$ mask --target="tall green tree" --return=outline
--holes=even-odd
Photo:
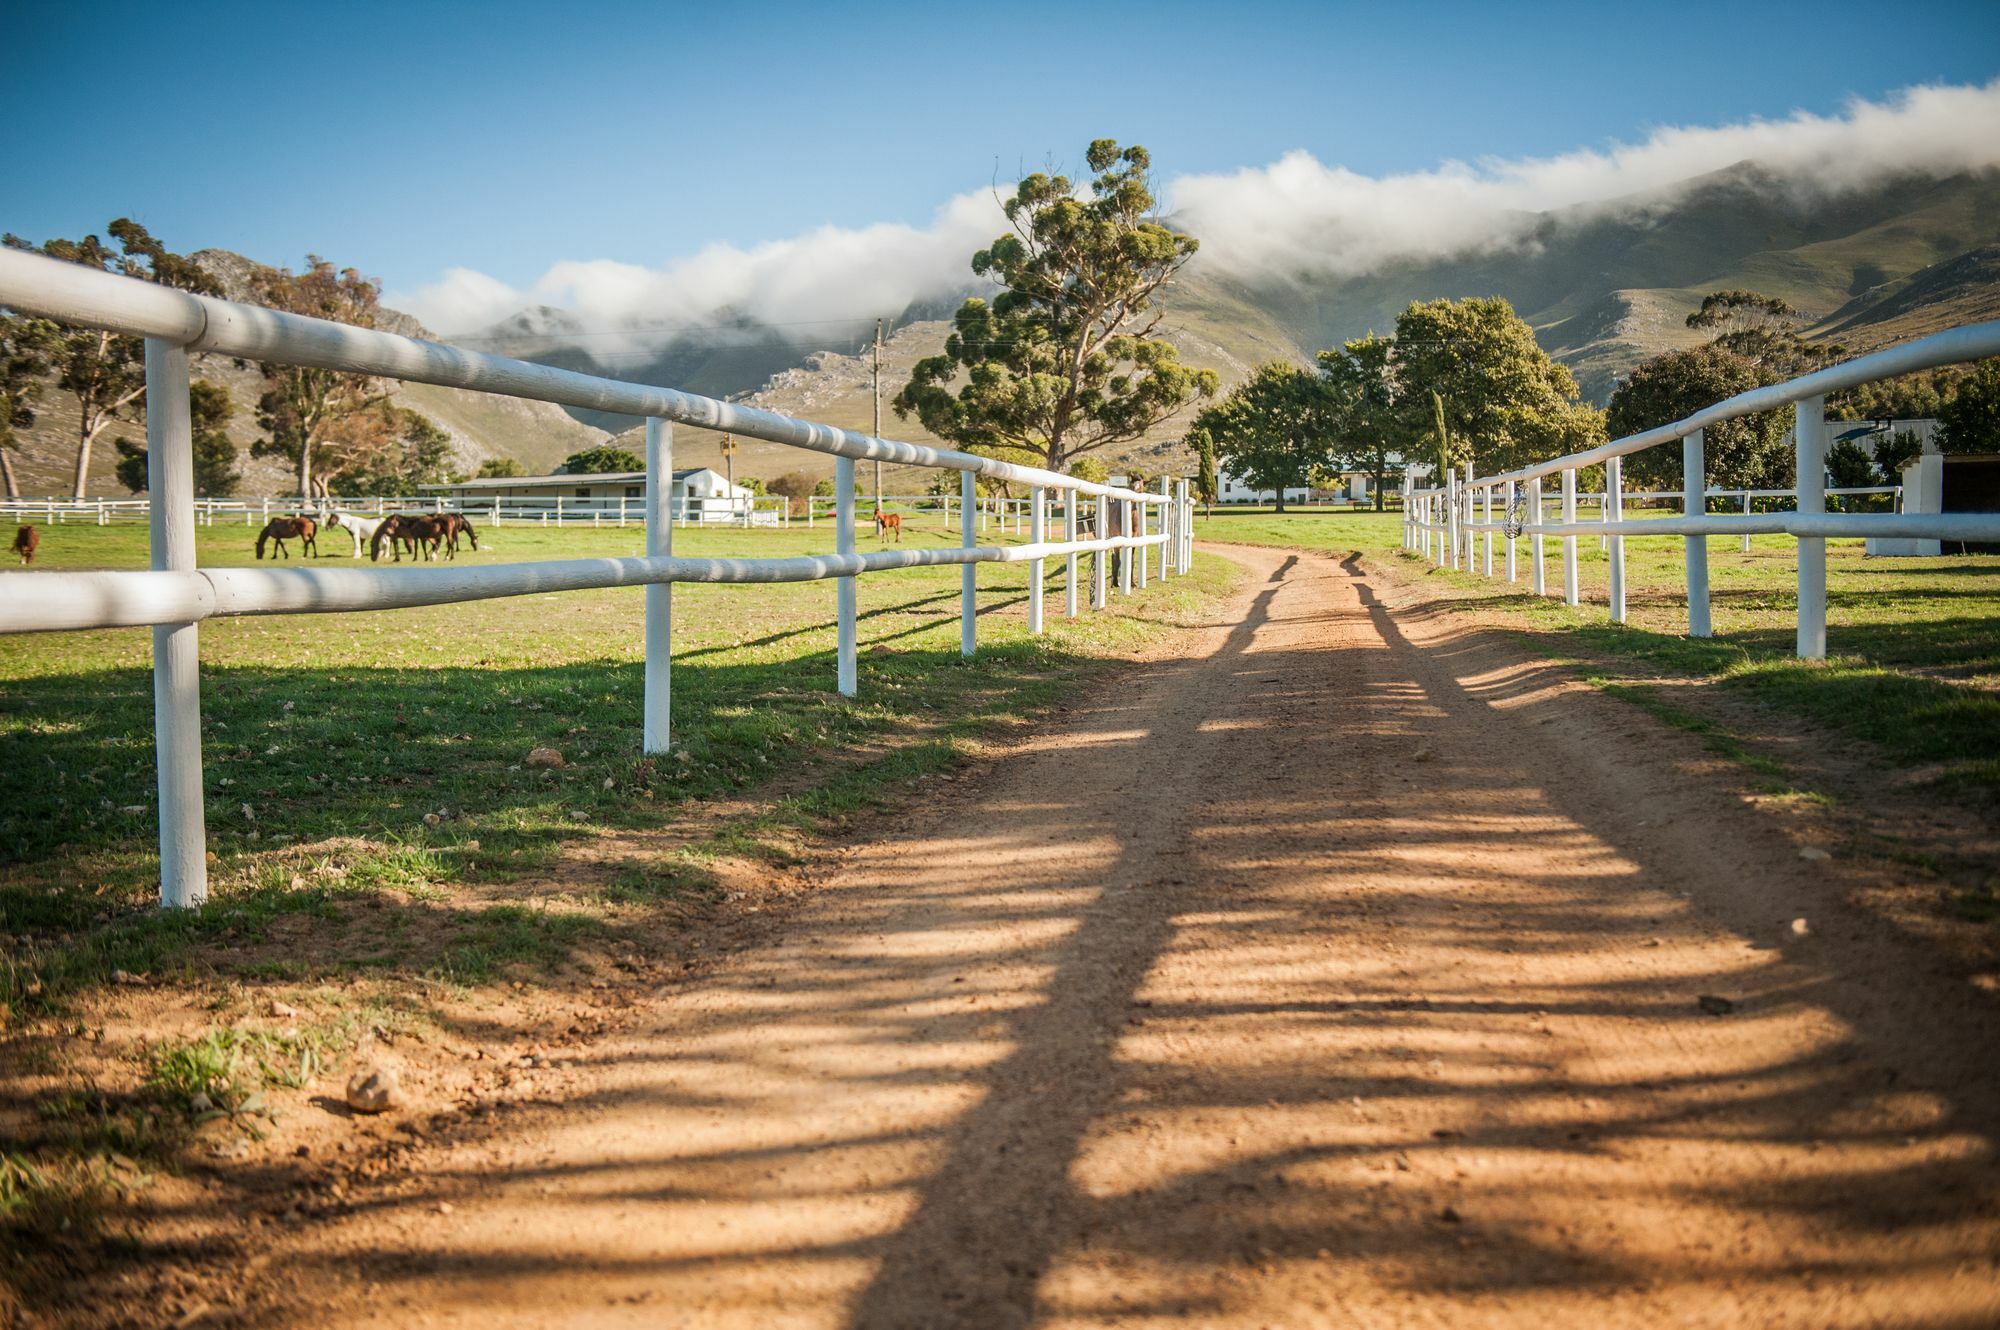
[[[570,454],[561,465],[560,472],[572,475],[597,474],[642,471],[647,468],[644,459],[631,451],[606,445],[599,445]]]
[[[316,452],[335,429],[352,429],[372,413],[375,423],[387,423],[378,410],[388,397],[371,376],[316,367],[268,363],[263,365],[265,387],[258,404],[258,422],[268,434],[252,445],[252,456],[281,458],[292,464],[300,497],[310,500],[327,492],[326,479],[315,474]],[[306,269],[296,274],[288,269],[265,270],[257,279],[253,291],[259,303],[285,312],[363,327],[373,327],[379,311],[378,284],[351,268],[340,269],[318,256],[308,255]]]
[[[1067,474],[1092,483],[1103,484],[1108,482],[1110,473],[1108,465],[1100,458],[1086,456],[1072,460],[1067,469]]]
[[[1811,372],[1846,356],[1845,348],[1837,344],[1808,341],[1801,333],[1806,317],[1784,300],[1753,291],[1735,289],[1709,293],[1685,321],[1688,328],[1712,332],[1712,344],[1738,358],[1774,382]]]
[[[462,478],[453,467],[451,437],[433,421],[419,412],[384,404],[363,416],[353,417],[326,438],[322,452],[325,486],[354,494],[409,494],[422,484],[450,483]]]
[[[1936,441],[1940,451],[1948,453],[2000,453],[2000,359],[1989,359],[1978,363],[1958,385],[1956,393],[1941,406],[1938,414],[1939,426]]]
[[[1772,373],[1713,343],[1667,352],[1637,367],[1613,392],[1605,418],[1611,437],[1622,437],[1679,420],[1718,401],[1772,381]],[[1788,485],[1793,456],[1786,443],[1790,412],[1772,411],[1719,422],[1704,431],[1705,484],[1725,488],[1766,488]],[[1661,446],[1627,456],[1624,474],[1633,484],[1656,489],[1680,488],[1682,459],[1678,448]]]
[[[198,378],[189,384],[190,421],[192,428],[193,482],[196,496],[219,497],[234,494],[241,478],[237,466],[239,450],[226,434],[226,425],[234,416],[234,404],[226,387]],[[115,470],[119,482],[135,494],[149,489],[149,448],[118,437],[113,443],[119,458]]]
[[[1035,173],[1021,180],[1003,208],[1013,230],[973,256],[973,272],[993,279],[1003,288],[992,301],[970,298],[960,308],[942,354],[920,361],[893,404],[900,418],[915,415],[935,436],[992,456],[1017,451],[1047,469],[1062,471],[1073,457],[1139,437],[1195,398],[1211,398],[1219,387],[1215,372],[1183,366],[1173,345],[1157,335],[1163,315],[1155,300],[1197,249],[1197,241],[1157,221],[1146,149],[1101,138],[1090,144],[1085,160],[1096,175],[1085,190],[1064,175]]]
[[[1252,376],[1198,415],[1194,428],[1208,433],[1227,472],[1253,489],[1276,491],[1278,512],[1286,510],[1285,489],[1307,487],[1331,465],[1337,405],[1321,375],[1288,362],[1271,362],[1259,367]]]
[[[1442,400],[1452,462],[1472,462],[1482,473],[1508,470],[1590,446],[1604,437],[1602,413],[1581,400],[1576,382],[1567,368],[1553,361],[1536,343],[1532,330],[1503,298],[1485,297],[1412,303],[1397,319],[1394,355],[1397,398],[1406,411],[1405,428],[1414,436],[1424,432],[1433,392]]]
[[[114,422],[132,419],[142,407],[145,389],[143,340],[99,330],[61,329],[55,333],[49,357],[60,387],[78,400],[78,430],[73,485],[74,497],[85,497],[95,442]],[[140,224],[128,218],[118,218],[107,229],[117,248],[93,233],[79,240],[51,239],[37,247],[9,233],[0,239],[10,247],[38,252],[60,260],[208,295],[220,295],[220,285],[191,258],[170,252]]]
[[[1387,478],[1402,458],[1412,434],[1396,396],[1394,341],[1372,335],[1345,342],[1341,348],[1320,351],[1316,358],[1334,407],[1333,464],[1340,469],[1365,471],[1371,478],[1376,510],[1384,509]]]
[[[1197,460],[1197,472],[1195,480],[1195,495],[1205,506],[1209,516],[1213,516],[1213,506],[1219,496],[1220,484],[1216,447],[1212,431],[1206,428],[1197,428],[1190,433],[1187,441],[1195,453]]]
[[[478,478],[512,478],[524,476],[526,472],[524,465],[517,458],[507,457],[490,457],[481,461],[477,471]]]
[[[21,497],[12,459],[17,431],[31,427],[36,420],[38,405],[60,337],[55,325],[39,319],[27,319],[0,314],[0,481],[8,498]]]

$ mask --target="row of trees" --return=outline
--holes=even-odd
[[[1675,421],[1727,397],[1824,368],[1849,356],[1844,345],[1808,340],[1802,330],[1807,318],[1784,300],[1753,291],[1729,290],[1709,294],[1685,324],[1712,334],[1706,343],[1660,355],[1640,366],[1612,393],[1606,423],[1616,437]],[[1827,398],[1829,417],[1850,420],[1938,418],[1936,442],[1943,452],[2000,451],[2000,362],[1988,361],[1973,367],[1955,366],[1867,385]],[[1787,488],[1794,482],[1795,456],[1790,440],[1794,412],[1786,409],[1725,420],[1704,430],[1708,485],[1726,488]],[[1867,447],[1845,439],[1828,450],[1828,476],[1837,488],[1895,483],[1920,446],[1913,433],[1886,430]],[[1680,458],[1676,450],[1651,449],[1628,458],[1627,473],[1634,482],[1654,487],[1679,488]]]
[[[302,498],[323,497],[334,485],[349,491],[395,492],[419,483],[453,479],[451,437],[423,414],[393,404],[389,383],[371,376],[289,365],[264,364],[255,418],[263,433],[251,445],[252,456],[281,458],[290,466]],[[11,458],[20,431],[34,425],[50,385],[74,398],[78,415],[72,486],[78,498],[86,493],[95,446],[114,425],[143,419],[145,396],[143,340],[107,332],[69,329],[0,311],[0,477],[10,498],[20,493]],[[224,294],[216,277],[192,257],[172,252],[136,221],[120,217],[107,228],[112,244],[95,235],[33,244],[8,233],[7,246],[204,295]],[[251,299],[274,309],[371,328],[379,311],[377,282],[310,255],[303,270],[259,269],[252,280]],[[201,378],[191,385],[197,494],[231,494],[240,480],[238,451],[227,432],[235,408],[226,386]],[[116,437],[118,479],[136,491],[146,486],[146,449]]]
[[[1208,473],[1219,462],[1253,488],[1277,491],[1305,487],[1341,471],[1360,470],[1372,475],[1379,507],[1387,474],[1403,460],[1429,462],[1433,468],[1470,463],[1481,473],[1510,470],[1677,420],[1735,394],[1811,372],[1847,357],[1846,347],[1803,337],[1804,317],[1780,298],[1732,289],[1708,295],[1686,324],[1711,334],[1708,341],[1648,360],[1619,385],[1603,413],[1580,399],[1574,378],[1536,345],[1531,328],[1499,297],[1412,303],[1398,319],[1393,339],[1371,335],[1319,353],[1311,368],[1284,361],[1266,364],[1219,402],[1199,413],[1186,439]],[[1830,415],[1850,419],[1937,417],[1937,443],[1946,452],[2000,451],[2000,360],[1872,385],[1828,399]],[[1706,484],[1726,488],[1785,488],[1791,484],[1794,462],[1788,409],[1724,421],[1706,430]],[[1869,449],[1845,440],[1829,451],[1829,477],[1841,488],[1893,482],[1918,445],[1912,434],[1886,431]],[[1627,459],[1627,479],[1638,487],[1679,488],[1679,450],[1651,449]]]
[[[1342,471],[1359,470],[1372,476],[1378,508],[1383,500],[1384,480],[1405,461],[1428,461],[1437,475],[1444,467],[1471,462],[1479,471],[1505,470],[1590,445],[1603,437],[1603,415],[1580,398],[1574,377],[1539,348],[1530,329],[1502,298],[1413,302],[1398,318],[1394,337],[1370,335],[1318,353],[1311,368],[1280,360],[1263,365],[1225,398],[1197,414],[1187,440],[1209,473],[1217,461],[1252,488],[1276,490],[1282,511],[1284,490],[1312,485]]]

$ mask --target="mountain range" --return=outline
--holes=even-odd
[[[1370,332],[1391,333],[1397,313],[1414,299],[1503,295],[1531,325],[1544,348],[1574,371],[1586,396],[1602,403],[1629,368],[1664,350],[1698,340],[1683,322],[1707,292],[1740,287],[1783,297],[1807,315],[1809,333],[1861,352],[1957,324],[2000,316],[2000,172],[1886,179],[1864,187],[1820,192],[1748,162],[1646,196],[1517,218],[1504,242],[1456,257],[1381,265],[1366,273],[1330,275],[1303,261],[1289,274],[1232,275],[1221,262],[1199,257],[1168,291],[1166,329],[1186,361],[1215,368],[1231,384],[1268,359],[1307,360],[1313,350]],[[723,310],[698,329],[590,328],[564,310],[536,306],[456,341],[476,349],[620,378],[668,385],[861,430],[872,428],[871,319],[848,325],[771,325]],[[512,456],[536,472],[609,435],[636,444],[636,420],[419,385],[400,385],[395,397],[443,425],[468,471],[484,456]],[[941,349],[958,296],[950,293],[898,312],[881,357],[884,433],[929,442],[915,421],[898,421],[886,406],[918,360]],[[15,455],[25,493],[61,492],[73,455],[74,413],[53,389],[42,417]],[[284,492],[283,468],[247,460],[259,380],[255,368],[204,362],[196,372],[228,384],[240,407],[231,431],[246,448],[246,492]],[[739,475],[829,474],[830,457],[744,440],[734,462]],[[1177,441],[1186,422],[1174,419],[1119,455],[1184,464]],[[716,435],[684,427],[675,438],[679,464],[723,466]],[[254,263],[211,249],[198,256],[237,298],[247,291]],[[119,492],[111,476],[113,430],[99,446],[100,494]],[[414,336],[430,335],[406,315],[384,310],[380,327]]]

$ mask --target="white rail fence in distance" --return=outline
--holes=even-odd
[[[1403,545],[1445,566],[1494,576],[1495,533],[1504,541],[1506,579],[1518,581],[1517,540],[1528,538],[1533,594],[1546,596],[1545,540],[1562,539],[1565,603],[1579,604],[1577,538],[1599,537],[1609,553],[1609,611],[1613,622],[1626,621],[1625,538],[1678,535],[1684,542],[1688,636],[1709,637],[1712,629],[1706,537],[1737,536],[1784,533],[1797,541],[1797,656],[1820,660],[1826,655],[1826,539],[1844,537],[1899,537],[1980,542],[2000,541],[2000,513],[1828,513],[1827,495],[1896,492],[1897,486],[1831,490],[1825,485],[1828,438],[1824,407],[1827,394],[1922,370],[2000,355],[2000,320],[1949,330],[1790,380],[1738,394],[1672,423],[1515,471],[1483,477],[1451,470],[1440,484],[1421,489],[1406,471]],[[1706,484],[1703,429],[1718,422],[1790,406],[1795,410],[1793,490],[1711,490]],[[1682,513],[1674,517],[1626,520],[1622,458],[1677,441],[1682,445]],[[1602,463],[1606,480],[1598,521],[1579,520],[1578,472]],[[1791,512],[1750,513],[1750,497],[1787,494],[1795,501]],[[1559,519],[1550,523],[1542,480],[1554,474],[1559,479]],[[1741,496],[1741,514],[1706,513],[1709,498]],[[1507,517],[1519,502],[1528,518],[1512,532]]]

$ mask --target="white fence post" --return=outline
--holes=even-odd
[[[837,654],[837,687],[841,696],[854,697],[858,688],[857,651],[857,588],[855,575],[845,575],[837,580],[838,629]],[[855,462],[851,457],[841,456],[836,459],[836,552],[843,557],[856,554],[855,527]]]
[[[1518,581],[1517,547],[1518,536],[1509,532],[1506,536],[1505,558],[1506,578],[1510,584]],[[1503,498],[1504,508],[1503,521],[1512,523],[1519,493],[1517,481],[1507,481]]]
[[[1092,578],[1091,609],[1103,610],[1107,603],[1107,551],[1100,548],[1092,551]],[[1093,537],[1096,542],[1105,539],[1109,530],[1109,517],[1111,500],[1100,494],[1096,499]]]
[[[1712,636],[1709,577],[1706,537],[1698,535],[1684,538],[1684,547],[1688,616],[1688,635],[1698,639]],[[1703,431],[1697,430],[1683,438],[1683,516],[1698,517],[1705,515],[1705,443]]]
[[[1072,549],[1066,557],[1065,584],[1065,618],[1076,618],[1079,608],[1078,575],[1078,554]],[[1065,543],[1074,545],[1078,538],[1077,491],[1073,488],[1064,490],[1063,514]]]
[[[1742,495],[1742,510],[1744,517],[1752,514],[1752,499],[1750,491],[1745,490]],[[1752,548],[1752,535],[1746,531],[1741,538],[1741,552],[1748,555]]]
[[[1463,546],[1461,568],[1470,574],[1474,569],[1476,541],[1471,526],[1476,519],[1472,482],[1474,478],[1474,467],[1470,461],[1463,464],[1464,470],[1459,492],[1460,512],[1460,536]]]
[[[666,754],[670,749],[672,583],[650,583],[645,589],[645,648],[642,735],[643,754]],[[645,424],[646,465],[645,522],[647,555],[656,558],[671,557],[673,526],[670,500],[672,485],[672,424],[652,417]]]
[[[160,898],[164,907],[199,907],[207,898],[205,828],[197,624],[162,624],[153,628],[157,790],[160,834]],[[180,344],[149,338],[145,343],[151,567],[159,571],[193,572],[197,565],[193,501],[192,452],[188,353]]]
[[[961,654],[968,659],[974,655],[976,644],[976,566],[969,562],[961,566]],[[976,547],[975,520],[976,478],[973,472],[961,472],[960,519],[961,549],[969,550]]]
[[[1044,623],[1044,583],[1045,563],[1040,557],[1029,561],[1029,594],[1028,607],[1029,629],[1031,635],[1042,635]],[[1042,489],[1033,486],[1030,490],[1030,543],[1035,546],[1044,543],[1046,535]]]
[[[1440,563],[1455,570],[1458,568],[1459,525],[1458,480],[1456,468],[1447,467],[1445,491],[1443,498],[1447,508],[1445,527],[1446,558]]]
[[[1490,525],[1493,520],[1493,486],[1489,484],[1481,487],[1483,523],[1488,528],[1483,531],[1483,575],[1489,578],[1493,576],[1494,562],[1494,534]]]
[[[1183,479],[1180,483],[1180,553],[1180,576],[1186,576],[1194,571],[1194,486]]]
[[[1120,595],[1130,596],[1133,588],[1133,549],[1127,545],[1118,550],[1119,588]],[[1123,538],[1129,539],[1133,532],[1133,501],[1119,499],[1121,516],[1120,531]]]
[[[1563,535],[1564,579],[1564,598],[1567,605],[1575,606],[1579,604],[1578,539],[1573,533]],[[1574,467],[1561,471],[1561,522],[1566,525],[1575,524],[1577,510],[1577,473]]]
[[[1171,481],[1163,476],[1159,482],[1161,501],[1160,505],[1161,533],[1170,537],[1159,546],[1159,578],[1163,583],[1168,580],[1172,553],[1172,544],[1175,537],[1176,525],[1172,519],[1170,500]]]
[[[1532,526],[1537,529],[1530,539],[1530,557],[1533,594],[1540,598],[1547,595],[1545,559],[1545,539],[1538,531],[1545,523],[1542,477],[1537,476],[1528,481],[1528,501],[1532,514]]]
[[[1148,585],[1150,550],[1143,546],[1133,546],[1130,551],[1136,571],[1136,586],[1143,591]],[[1132,533],[1135,537],[1144,538],[1149,534],[1149,517],[1151,505],[1142,500],[1133,502],[1134,525]]]
[[[1609,544],[1610,618],[1622,625],[1626,620],[1626,573],[1624,537],[1620,535],[1609,535]],[[1601,515],[1607,521],[1623,522],[1622,457],[1612,457],[1606,461],[1605,493]]]
[[[1798,615],[1796,653],[1800,659],[1823,659],[1826,653],[1827,574],[1825,538],[1801,536],[1797,538]],[[1800,513],[1825,513],[1825,461],[1827,450],[1827,433],[1824,420],[1824,396],[1813,396],[1796,403],[1795,428],[1796,456],[1795,487],[1795,510]]]

